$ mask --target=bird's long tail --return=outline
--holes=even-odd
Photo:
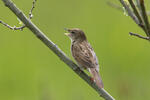
[[[100,75],[98,71],[94,68],[90,68],[89,70],[92,75],[92,76],[94,79],[94,80],[99,88],[103,88],[104,86]]]

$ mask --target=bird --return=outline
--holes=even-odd
[[[71,52],[73,57],[82,71],[83,70],[85,69],[89,71],[92,76],[92,78],[91,78],[96,84],[99,88],[104,88],[104,87],[101,77],[99,73],[99,68],[98,59],[92,47],[88,41],[86,37],[84,32],[81,29],[77,28],[66,28],[64,29],[68,32],[64,34],[66,35],[70,38],[71,42]]]

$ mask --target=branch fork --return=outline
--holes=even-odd
[[[134,0],[128,0],[129,2],[129,4],[126,4],[124,0],[119,0],[122,5],[128,13],[128,14],[140,28],[143,29],[143,30],[145,33],[147,37],[144,37],[136,33],[129,32],[131,33],[128,34],[135,36],[146,40],[150,40],[150,28],[149,21],[147,16],[146,9],[144,4],[144,0],[136,0],[137,6],[137,8],[134,2],[132,1]]]
[[[10,26],[10,25],[1,20],[0,19],[0,23],[8,28],[12,30],[21,30],[21,31],[26,27],[23,23],[23,25],[19,27],[14,26]],[[30,8],[29,15],[29,16],[30,21],[33,17],[33,14],[32,13],[35,7],[35,4],[37,0],[33,0],[31,10]],[[7,7],[9,7],[9,5],[7,4],[4,5]]]
[[[148,18],[148,16],[150,13],[148,12],[146,12],[145,3],[144,5],[144,0],[133,0],[135,1],[131,0],[119,0],[123,7],[124,7],[128,14],[139,27],[145,32],[146,36],[146,37],[140,35],[136,33],[129,32],[130,35],[135,36],[142,39],[149,40],[150,42],[150,26]],[[114,4],[111,2],[107,2],[108,5],[121,11],[124,11],[120,9],[122,9],[123,8],[119,6],[115,4]],[[136,5],[135,3],[136,1]]]

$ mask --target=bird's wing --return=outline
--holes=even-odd
[[[72,46],[72,54],[76,61],[82,66],[86,68],[92,68],[99,67],[98,62],[96,55],[91,46],[88,42],[84,41],[86,42],[78,43],[80,44],[77,43]],[[100,68],[95,68],[98,69]]]

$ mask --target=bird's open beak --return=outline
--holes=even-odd
[[[69,36],[70,33],[63,33],[67,36]]]

